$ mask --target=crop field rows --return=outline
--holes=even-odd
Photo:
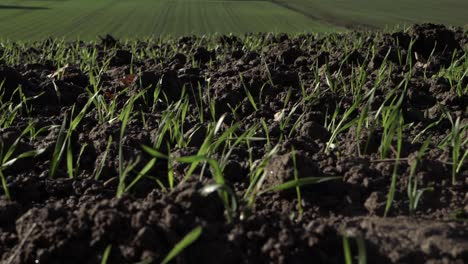
[[[184,34],[218,32],[225,33],[229,32],[238,33],[249,31],[255,32],[274,31],[286,32],[291,31],[327,31],[327,25],[311,19],[267,1],[228,1],[206,0],[138,0],[134,1],[112,0],[83,0],[81,1],[18,1],[23,6],[39,9],[24,9],[20,8],[0,9],[0,29],[2,36],[23,39],[36,39],[45,36],[68,36],[94,39],[98,35],[109,33],[117,36],[140,37],[161,34],[179,35]],[[11,6],[16,5],[14,0]]]
[[[120,41],[108,36],[96,42],[68,42],[58,39],[26,43],[2,42],[0,50],[0,262],[10,264],[43,263],[237,263],[461,263],[468,258],[468,135],[468,35],[465,29],[422,23],[394,33],[368,32],[287,35],[277,34],[232,35]]]
[[[3,0],[0,6],[0,38],[7,38],[19,40],[36,40],[48,37],[64,37],[68,39],[96,39],[97,35],[111,34],[123,38],[143,38],[151,36],[223,33],[272,32],[286,32],[291,33],[344,31],[350,28],[392,28],[398,24],[433,21],[439,23],[462,26],[468,23],[466,12],[468,8],[468,1],[450,0],[400,0],[396,1],[378,0],[354,0],[350,1],[334,0],[131,0]]]

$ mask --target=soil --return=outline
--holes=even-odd
[[[354,32],[345,34],[296,36],[263,34],[242,37],[220,36],[214,44],[201,37],[184,37],[173,43],[160,42],[155,49],[162,51],[177,47],[177,53],[152,59],[137,58],[134,53],[148,45],[139,41],[136,49],[108,35],[98,44],[81,43],[84,49],[97,48],[99,66],[108,60],[109,66],[101,79],[102,95],[110,99],[123,88],[130,87],[129,94],[161,85],[169,103],[179,100],[185,86],[195,91],[200,87],[204,98],[214,99],[217,119],[227,112],[224,123],[240,122],[240,132],[265,120],[272,146],[279,142],[279,149],[266,166],[265,188],[275,186],[295,178],[294,163],[298,177],[342,176],[343,180],[329,181],[301,187],[302,214],[298,212],[296,191],[267,192],[258,196],[251,208],[242,198],[249,184],[249,153],[245,145],[232,150],[223,172],[228,186],[234,190],[239,202],[232,221],[227,221],[223,203],[217,194],[204,195],[199,191],[212,181],[210,176],[199,177],[200,169],[189,180],[181,181],[188,167],[182,164],[174,164],[177,186],[171,191],[165,191],[152,179],[144,178],[121,198],[116,198],[118,178],[118,141],[111,143],[100,179],[94,179],[95,169],[105,156],[109,136],[119,139],[120,122],[99,124],[97,110],[92,106],[70,139],[75,152],[87,144],[80,161],[80,168],[75,178],[68,178],[65,161],[60,165],[54,178],[49,178],[50,162],[63,118],[74,106],[80,109],[88,100],[89,73],[82,72],[77,64],[66,67],[61,78],[53,81],[47,77],[61,67],[43,59],[40,51],[26,50],[22,56],[29,62],[10,65],[0,59],[0,80],[4,80],[3,97],[19,103],[22,99],[14,90],[21,84],[24,95],[31,97],[32,112],[23,111],[9,128],[0,129],[0,142],[9,147],[27,126],[32,115],[39,127],[49,127],[32,141],[25,137],[20,141],[14,155],[38,148],[47,149],[41,156],[20,160],[4,171],[11,196],[11,201],[0,190],[0,261],[6,264],[55,263],[100,263],[107,245],[112,245],[107,263],[160,263],[173,246],[195,227],[202,226],[202,235],[176,258],[173,263],[344,263],[343,236],[349,237],[353,255],[357,255],[356,241],[362,239],[366,244],[367,263],[466,263],[468,259],[468,164],[462,165],[455,185],[451,180],[451,149],[439,149],[436,145],[449,134],[451,126],[446,119],[428,131],[432,141],[415,174],[420,186],[434,189],[423,194],[416,211],[411,214],[408,208],[407,187],[411,166],[423,141],[411,142],[423,129],[440,118],[446,109],[464,125],[468,122],[468,96],[456,94],[447,78],[439,74],[468,49],[468,33],[459,28],[447,28],[440,25],[424,24],[412,26],[407,32],[381,33]],[[390,88],[396,86],[410,72],[411,77],[402,106],[405,124],[414,123],[403,134],[402,160],[397,173],[395,199],[387,217],[383,216],[395,161],[394,153],[387,159],[381,159],[378,151],[383,131],[362,129],[358,139],[369,142],[365,149],[355,141],[356,129],[350,129],[338,135],[337,143],[331,152],[324,151],[331,134],[324,125],[339,102],[349,107],[353,99],[351,91],[337,94],[328,89],[325,68],[336,81],[341,75],[348,84],[359,65],[366,65],[367,75],[362,89],[369,91],[384,60],[393,62],[391,78],[376,95],[374,108],[379,108]],[[136,118],[129,123],[123,142],[124,157],[129,161],[140,155],[143,165],[152,158],[140,146],[152,145],[162,117],[161,112],[152,113],[144,102],[136,101],[135,109],[145,116],[146,123]],[[165,137],[162,152],[182,156],[195,154],[205,138],[208,123],[188,118],[184,123],[190,143],[181,147],[169,137]],[[318,91],[321,96],[292,114],[294,120],[301,119],[291,137],[281,138],[280,115],[287,115],[302,96],[301,83],[308,94]],[[167,186],[167,161],[157,161],[151,173]],[[267,155],[268,145],[260,141],[252,143],[252,160],[259,160]],[[252,95],[263,99],[256,112],[247,97],[239,75]],[[189,112],[200,114],[196,99],[190,98]],[[265,42],[263,48],[249,48],[243,44],[253,45],[252,38]],[[411,61],[401,66],[398,51]],[[128,97],[119,97],[117,107],[121,109]],[[370,47],[375,47],[376,56],[367,57]],[[468,81],[466,76],[458,81],[466,89]],[[284,101],[288,93],[292,100],[284,107]],[[406,55],[413,39],[413,54]],[[166,102],[160,102],[160,110],[167,108]],[[266,136],[261,128],[256,136]],[[206,108],[204,115],[209,118],[211,112]],[[349,53],[344,50],[360,47]],[[230,110],[237,106],[236,115]],[[50,40],[43,45],[54,45]]]

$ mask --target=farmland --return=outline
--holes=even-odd
[[[396,1],[376,0],[355,0],[351,1],[335,0],[271,0],[257,1],[243,0],[239,1],[233,0],[102,0],[97,1],[89,0],[4,0],[0,5],[0,38],[8,38],[22,40],[30,40],[41,39],[45,36],[65,37],[69,39],[95,39],[97,35],[110,34],[120,37],[145,37],[163,35],[177,35],[223,33],[270,32],[286,32],[290,33],[343,31],[350,28],[362,27],[373,28],[391,28],[398,24],[409,24],[417,22],[432,22],[456,25],[467,25],[466,11],[468,7],[468,1],[450,0],[400,0]]]
[[[143,41],[115,39],[111,36],[90,42],[55,39],[27,43],[1,42],[0,50],[0,262],[8,264],[167,263],[461,263],[468,258],[468,103],[468,33],[462,28],[449,29],[441,25],[421,24],[396,32],[358,32],[319,34],[268,34],[178,37]]]
[[[361,26],[365,27],[378,28],[392,27],[398,24],[407,24],[427,22],[438,23],[450,25],[463,25],[468,24],[468,19],[466,15],[466,10],[468,10],[468,2],[456,0],[395,0],[391,1],[385,0],[353,0],[349,1],[345,0],[272,0],[284,6],[313,18],[317,20],[327,22],[336,25],[351,27]]]
[[[465,263],[468,258],[468,24],[468,1],[454,0],[41,0],[2,0],[0,4],[0,264],[170,264],[330,263],[334,264]]]
[[[24,39],[37,39],[45,35],[50,36],[62,36],[88,38],[94,38],[99,34],[111,33],[120,37],[139,37],[162,34],[179,35],[197,33],[231,32],[236,33],[246,32],[281,31],[285,32],[292,31],[298,32],[307,30],[314,31],[328,31],[330,26],[266,1],[228,1],[182,0],[142,0],[130,1],[102,0],[98,1],[90,0],[82,1],[18,1],[21,5],[36,9],[0,9],[0,31],[3,37],[8,37]]]

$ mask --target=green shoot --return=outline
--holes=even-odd
[[[357,264],[367,264],[367,255],[365,243],[364,239],[360,237],[356,237],[358,238],[355,238],[357,246],[358,252],[358,257],[357,255],[358,260]],[[346,264],[352,264],[353,255],[352,255],[350,243],[349,239],[347,236],[343,236],[342,239],[343,245],[344,259]]]
[[[293,146],[292,152],[293,168],[294,180],[297,181],[299,180],[299,173],[297,168],[296,159],[296,155],[294,147]],[[301,195],[300,186],[296,186],[296,190],[297,198],[298,202],[297,207],[300,216],[303,214],[302,199]]]
[[[195,242],[201,235],[203,230],[201,226],[195,228],[186,235],[182,240],[177,243],[174,247],[168,254],[161,263],[162,264],[167,264],[177,256],[186,248]]]
[[[99,179],[105,164],[110,147],[113,140],[112,139],[112,135],[110,135],[108,139],[108,141],[106,146],[106,150],[105,150],[102,158],[100,164],[96,167],[95,174],[95,180],[97,180]]]
[[[344,256],[345,264],[352,264],[352,256],[351,249],[348,237],[344,236],[342,238],[343,246]]]
[[[108,263],[108,259],[110,255],[112,247],[112,245],[109,245],[106,247],[101,260],[101,264],[106,264]]]
[[[398,112],[397,116],[394,121],[395,125],[392,124],[392,127],[396,125],[397,135],[397,150],[396,161],[394,167],[394,169],[392,175],[390,188],[387,196],[387,200],[385,208],[384,215],[386,217],[390,209],[393,202],[396,189],[396,180],[400,161],[400,157],[402,145],[403,137],[403,125],[404,121],[401,112]]]
[[[296,180],[297,179],[286,182],[269,188],[259,193],[261,194],[273,191],[281,191],[308,185],[321,183],[324,182],[336,180],[340,180],[343,178],[341,177],[303,177]]]
[[[425,191],[432,190],[432,188],[428,188],[418,189],[418,181],[415,175],[417,167],[419,164],[429,145],[431,138],[429,137],[423,144],[421,148],[418,152],[417,156],[415,160],[411,166],[410,173],[408,180],[407,192],[409,200],[409,208],[410,214],[413,214],[417,207],[420,199]]]

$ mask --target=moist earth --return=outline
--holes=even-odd
[[[101,263],[106,248],[110,248],[107,263],[160,263],[177,242],[196,227],[202,227],[202,235],[175,258],[174,263],[344,263],[343,240],[348,239],[353,257],[358,255],[358,243],[364,242],[367,263],[466,263],[468,256],[468,174],[466,163],[460,165],[455,182],[452,181],[452,149],[438,147],[452,130],[446,112],[466,126],[468,119],[467,32],[460,28],[447,28],[441,25],[421,24],[404,31],[388,33],[358,32],[324,35],[255,34],[242,36],[221,36],[211,39],[193,36],[132,44],[107,36],[97,43],[59,43],[49,40],[26,47],[14,43],[21,52],[16,60],[9,60],[9,51],[0,45],[0,70],[2,114],[7,115],[6,103],[27,104],[0,132],[0,141],[4,150],[16,143],[14,156],[36,149],[44,149],[40,155],[21,159],[3,170],[11,199],[2,188],[0,192],[0,260],[5,264],[48,263]],[[213,172],[199,165],[188,178],[188,165],[175,161],[169,166],[167,160],[158,159],[148,174],[120,197],[116,198],[119,182],[119,136],[122,123],[117,118],[112,122],[101,122],[100,110],[93,104],[89,105],[83,119],[69,139],[75,155],[85,145],[73,178],[68,174],[65,157],[60,163],[54,176],[50,178],[51,162],[64,118],[77,113],[86,105],[96,81],[99,95],[109,103],[115,98],[116,113],[120,113],[130,96],[146,90],[146,97],[135,101],[134,112],[120,145],[125,162],[139,158],[140,162],[128,177],[132,180],[153,157],[142,149],[142,145],[153,146],[160,138],[159,151],[177,157],[195,155],[204,144],[210,125],[222,119],[221,132],[237,123],[237,136],[258,125],[252,143],[234,146],[221,167],[225,183],[237,200],[237,206],[229,215],[217,191],[208,194],[202,190],[213,182]],[[338,134],[332,146],[328,142],[333,135],[330,123],[335,112],[337,124],[353,103],[356,87],[366,93],[371,91],[381,70],[391,64],[386,80],[379,83],[369,110],[375,113],[395,87],[408,80],[401,107],[405,128],[402,132],[401,156],[396,174],[394,201],[385,217],[384,213],[397,159],[395,139],[386,159],[381,157],[383,130],[351,127]],[[168,133],[160,137],[166,109],[180,110],[179,99],[187,96],[187,116],[182,122],[186,144],[180,144]],[[254,200],[243,199],[254,174],[250,167],[266,161],[262,188]],[[333,177],[337,179],[300,186],[300,202],[295,189],[273,190],[276,186],[304,177]],[[409,210],[407,191],[411,176],[422,189],[427,187],[414,211]],[[105,70],[98,81],[95,73],[82,65],[84,55],[72,50],[76,46],[96,55],[96,68]],[[66,51],[77,56],[61,66],[52,57],[66,44]],[[455,81],[444,74],[458,60],[465,74]],[[429,137],[430,142],[413,175],[411,169],[424,142]],[[33,138],[21,133],[32,122],[43,129]],[[171,166],[174,177],[174,188],[170,190],[167,178]],[[225,150],[219,148],[212,155],[213,160],[225,157]],[[307,95],[315,95],[312,100],[296,105]],[[154,57],[141,56],[146,49],[154,51]],[[155,100],[158,88],[164,95]],[[462,142],[466,140],[466,130],[462,130]],[[98,179],[96,168],[103,164]],[[462,156],[467,145],[461,145]],[[461,95],[453,87],[461,87]]]

